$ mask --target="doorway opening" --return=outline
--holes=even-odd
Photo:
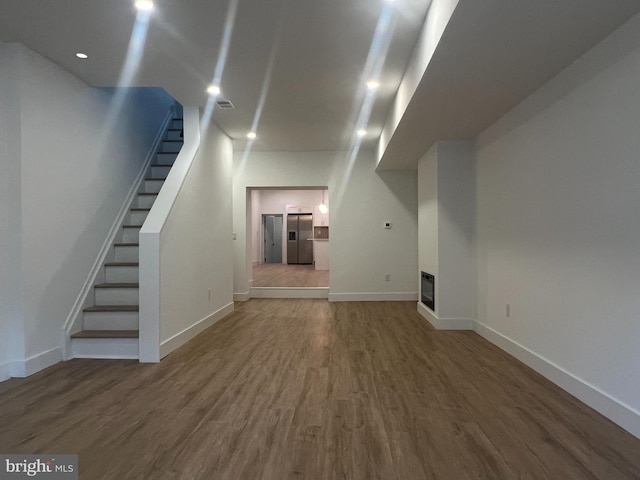
[[[263,240],[263,263],[268,264],[281,264],[283,257],[283,244],[282,240],[283,232],[283,214],[278,214],[272,215],[262,214]]]
[[[326,187],[274,188],[258,188],[248,188],[248,200],[251,206],[247,209],[249,233],[248,238],[252,241],[247,247],[251,254],[252,289],[279,288],[315,289],[322,288],[327,289],[329,285],[329,227],[328,192]]]

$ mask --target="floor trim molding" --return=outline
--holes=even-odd
[[[248,292],[234,292],[233,295],[233,300],[237,302],[242,302],[250,300],[251,296],[251,291],[246,291]]]
[[[329,298],[329,287],[252,287],[250,293],[251,298],[303,298],[324,299]]]
[[[481,322],[475,321],[474,330],[481,336],[524,363],[537,372],[609,419],[636,437],[640,438],[640,412],[612,397],[605,392],[574,375],[554,363],[515,341],[507,337]]]
[[[467,318],[440,318],[432,311],[422,303],[418,301],[417,306],[418,313],[430,323],[435,328],[439,330],[473,330],[473,326],[474,322],[473,319]]]
[[[331,293],[329,296],[329,302],[376,301],[416,301],[418,297],[417,292],[377,292],[369,293],[356,292],[352,293]]]
[[[220,320],[231,314],[234,310],[234,302],[228,304],[204,318],[161,343],[160,348],[160,358],[164,357],[190,340]]]
[[[11,377],[25,378],[60,362],[63,360],[63,355],[62,348],[59,346],[30,357],[24,360],[19,360],[9,363],[9,372]]]

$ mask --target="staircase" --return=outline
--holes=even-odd
[[[93,305],[84,309],[82,314],[83,329],[79,332],[71,335],[71,353],[74,358],[138,358],[139,354],[138,338],[139,286],[139,249],[138,236],[141,228],[183,144],[183,118],[173,118],[170,122],[154,160],[150,165],[139,191],[133,201],[103,267],[99,282],[93,286]]]

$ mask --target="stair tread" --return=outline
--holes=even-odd
[[[96,306],[88,307],[83,310],[85,312],[135,312],[139,311],[139,305],[104,305],[102,306]]]
[[[139,262],[105,262],[104,266],[139,266]]]
[[[123,282],[119,282],[121,283],[103,283],[95,285],[94,288],[101,288],[105,289],[116,288],[139,288],[139,283]]]
[[[139,330],[84,330],[77,333],[71,335],[71,338],[139,338]]]

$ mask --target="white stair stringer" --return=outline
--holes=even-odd
[[[93,305],[83,310],[82,330],[71,335],[70,342],[71,358],[139,359],[139,232],[183,144],[183,123],[181,118],[174,118],[169,124],[153,161],[149,167],[137,193],[129,207],[129,211],[111,248],[111,253],[103,264],[102,274],[93,287]]]

